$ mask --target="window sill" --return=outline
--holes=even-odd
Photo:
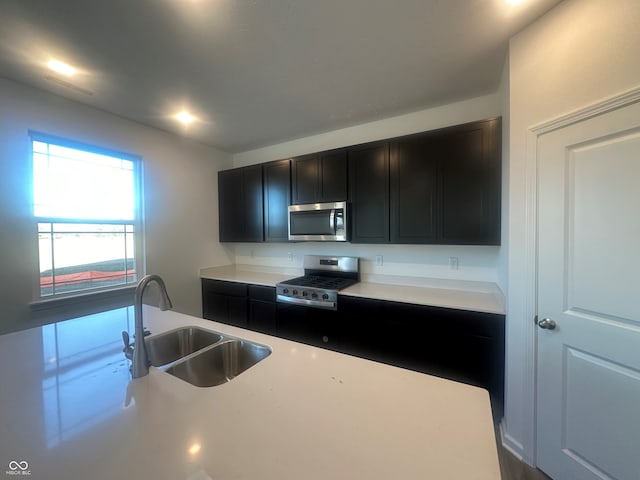
[[[45,298],[32,301],[29,305],[31,312],[31,319],[41,323],[49,323],[91,314],[126,306],[133,305],[136,284],[106,290],[85,292],[50,298]]]

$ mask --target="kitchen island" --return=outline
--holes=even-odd
[[[7,477],[26,474],[35,479],[184,479],[188,480],[227,479],[456,479],[499,480],[500,474],[489,396],[483,389],[174,312],[145,307],[145,324],[153,335],[184,326],[197,326],[271,347],[272,354],[227,383],[213,387],[199,388],[152,366],[147,376],[132,381],[122,349],[121,330],[133,331],[134,308],[129,307],[0,336],[0,410],[0,461]],[[403,342],[397,332],[389,341]]]

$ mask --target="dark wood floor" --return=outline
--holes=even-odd
[[[502,480],[553,480],[541,471],[528,465],[521,461],[501,445],[499,428],[496,428],[496,437],[498,444],[498,454],[500,465]]]

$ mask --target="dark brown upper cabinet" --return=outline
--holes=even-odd
[[[252,166],[237,168],[218,172],[219,228],[219,242],[259,242],[264,241],[262,165],[252,165]]]
[[[457,126],[444,130],[442,146],[439,155],[439,199],[441,215],[439,222],[439,243],[446,244],[489,245],[499,245],[501,240],[501,119],[497,118]]]
[[[494,118],[365,144],[219,172],[218,182],[219,192],[220,242],[288,242],[287,205],[349,200],[351,212],[351,243],[500,245],[501,189],[501,118]]]
[[[389,243],[389,167],[389,142],[380,142],[354,147],[349,150],[349,177],[351,208],[352,232],[351,243]]]
[[[291,178],[292,204],[302,204],[343,201],[347,199],[348,188],[347,183],[347,153],[345,149],[340,149],[296,157],[291,160]]]
[[[352,201],[352,243],[500,245],[501,175],[501,120],[496,118],[390,139],[386,142],[357,146],[349,150],[350,180],[350,197]]]
[[[437,221],[438,217],[438,198],[437,194],[438,176],[438,164],[441,146],[436,137],[431,134],[423,134],[390,142],[390,242],[413,244],[436,243],[438,239]]]
[[[289,159],[266,163],[263,166],[263,170],[264,220],[264,240],[267,242],[288,242],[288,209],[291,199],[291,163]]]

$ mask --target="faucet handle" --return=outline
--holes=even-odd
[[[126,331],[122,331],[122,336],[124,345],[123,352],[125,353],[125,357],[130,360],[132,360],[133,356],[133,346],[130,342],[129,333]]]

